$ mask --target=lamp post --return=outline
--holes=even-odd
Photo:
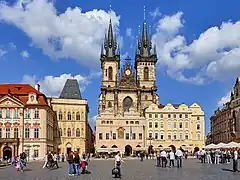
[[[152,150],[152,148],[151,141],[155,139],[151,136],[149,136],[148,140],[150,140],[150,145],[148,150],[149,152],[148,151],[149,155]]]

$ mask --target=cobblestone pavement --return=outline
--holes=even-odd
[[[175,168],[165,168],[155,167],[155,160],[146,160],[142,162],[138,160],[126,160],[123,164],[122,170],[123,174],[122,179],[127,180],[176,180],[174,179],[181,180],[235,180],[240,179],[240,172],[235,173],[231,172],[231,164],[225,165],[220,165],[202,164],[195,160],[184,160],[183,168],[179,169]],[[36,162],[28,163],[25,172],[17,172],[14,168],[10,167],[0,169],[0,180],[74,180],[78,179],[85,180],[104,180],[113,179],[111,175],[111,170],[113,166],[113,160],[92,160],[89,165],[89,169],[92,173],[88,175],[82,175],[79,177],[69,177],[67,174],[67,163],[60,163],[60,168],[55,170],[41,169],[42,163],[40,162]]]

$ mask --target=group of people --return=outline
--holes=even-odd
[[[50,151],[50,152],[46,154],[45,158],[45,162],[42,168],[43,168],[43,169],[47,167],[48,168],[50,169],[51,167],[51,169],[55,167],[56,165],[56,168],[59,168],[58,163],[59,159],[59,155],[56,153],[54,153]]]
[[[206,163],[206,162],[210,164],[218,164],[220,163],[225,164],[230,163],[230,160],[233,159],[233,172],[239,171],[237,169],[239,156],[238,149],[236,148],[234,148],[230,150],[223,150],[225,149],[220,150],[220,149],[213,150],[209,150],[205,151],[205,149],[199,150],[197,153],[197,160],[198,158],[201,162],[202,163]]]
[[[24,152],[19,155],[20,156],[15,157],[12,163],[15,167],[17,170],[18,171],[24,172],[22,171],[24,171],[24,167],[26,167],[26,159],[27,157],[25,152]]]
[[[82,156],[82,160],[80,157],[78,152],[73,152],[71,151],[68,155],[67,159],[68,163],[68,172],[69,176],[79,176],[80,174],[80,169],[82,169],[81,175],[82,174],[90,174],[90,171],[87,170],[88,165],[88,161],[90,161],[90,157],[89,156],[87,157],[84,153]]]

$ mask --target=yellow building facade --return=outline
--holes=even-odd
[[[85,153],[90,153],[91,149],[92,139],[92,131],[90,126],[88,122],[88,115],[89,109],[87,100],[82,99],[79,88],[77,80],[69,79],[67,81],[59,98],[51,98],[51,102],[53,109],[57,115],[59,135],[60,137],[58,144],[58,149],[59,153],[67,154],[71,151],[78,151],[80,154]]]
[[[182,148],[193,152],[199,149],[204,148],[205,144],[204,127],[204,113],[200,106],[195,103],[190,106],[184,104],[176,105],[168,104],[165,106],[161,105],[157,105],[153,103],[147,108],[145,112],[146,122],[146,135],[147,147],[153,146],[151,147],[154,149],[172,147],[173,149]]]

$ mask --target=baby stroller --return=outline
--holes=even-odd
[[[81,164],[82,171],[81,174],[90,174],[91,172],[87,170],[87,165],[89,164],[85,161],[82,161]]]
[[[118,178],[119,174],[119,172],[118,168],[113,168],[112,171],[112,175],[114,178]]]

